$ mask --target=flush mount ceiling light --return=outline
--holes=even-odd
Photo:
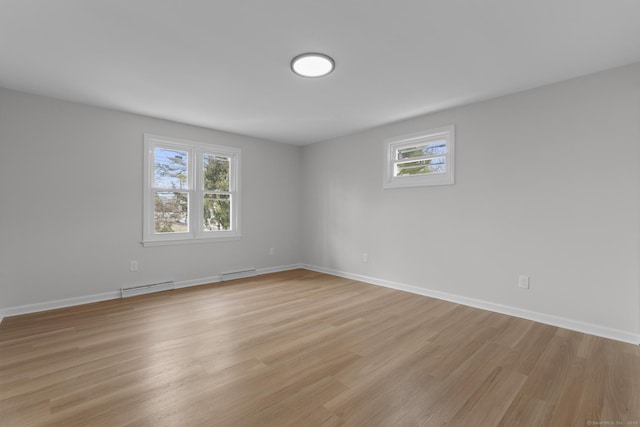
[[[317,53],[307,53],[296,56],[291,62],[291,69],[296,74],[303,77],[310,77],[312,78],[325,76],[331,73],[335,67],[335,63],[333,59],[325,54]]]

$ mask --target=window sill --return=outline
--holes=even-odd
[[[451,185],[455,184],[454,177],[450,174],[442,174],[442,176],[436,176],[432,175],[420,177],[395,177],[390,180],[385,180],[383,183],[383,188],[386,189],[409,188],[416,187],[425,187],[434,186]]]
[[[242,239],[242,235],[235,235],[233,236],[218,237],[206,238],[197,238],[181,239],[159,240],[149,240],[141,242],[144,247],[165,246],[174,245],[197,244],[217,243],[233,241],[238,241]]]

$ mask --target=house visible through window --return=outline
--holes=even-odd
[[[383,188],[391,188],[423,186],[454,184],[454,126],[440,128],[413,134],[396,137],[385,140],[384,173]]]
[[[203,242],[224,239],[234,239],[240,236],[239,217],[239,172],[240,150],[236,148],[219,146],[152,135],[145,135],[144,224],[143,242],[145,246],[176,243]]]

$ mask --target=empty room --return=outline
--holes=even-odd
[[[519,2],[505,0],[339,1],[0,0],[0,426],[35,426],[640,426],[640,3],[634,0],[546,0]]]

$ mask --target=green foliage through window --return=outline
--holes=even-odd
[[[184,192],[156,191],[154,199],[154,229],[156,233],[188,232],[188,194]],[[161,147],[154,147],[154,187],[162,189],[182,190],[187,188],[188,170],[188,152]]]
[[[433,156],[441,155],[446,153],[446,140],[424,144],[418,144],[414,146],[404,147],[397,150],[396,160],[400,160],[396,164],[395,176],[420,175],[424,174],[441,173],[446,172],[446,161],[445,157],[435,157]]]
[[[210,241],[234,240],[240,237],[239,188],[239,167],[241,150],[236,148],[145,134],[144,149],[144,179],[145,185],[143,206],[144,212],[143,246],[150,246],[187,243],[191,240]]]
[[[229,191],[230,185],[230,158],[224,156],[205,154],[203,157],[204,179],[204,191],[205,189],[203,208],[204,231],[225,230],[229,230],[231,226],[231,203]]]
[[[397,176],[416,175],[421,174],[440,173],[446,171],[446,165],[445,160],[442,156],[438,158],[420,160],[397,164]]]
[[[154,229],[156,233],[188,232],[188,194],[183,192],[156,192],[154,203],[155,207],[154,214]]]

